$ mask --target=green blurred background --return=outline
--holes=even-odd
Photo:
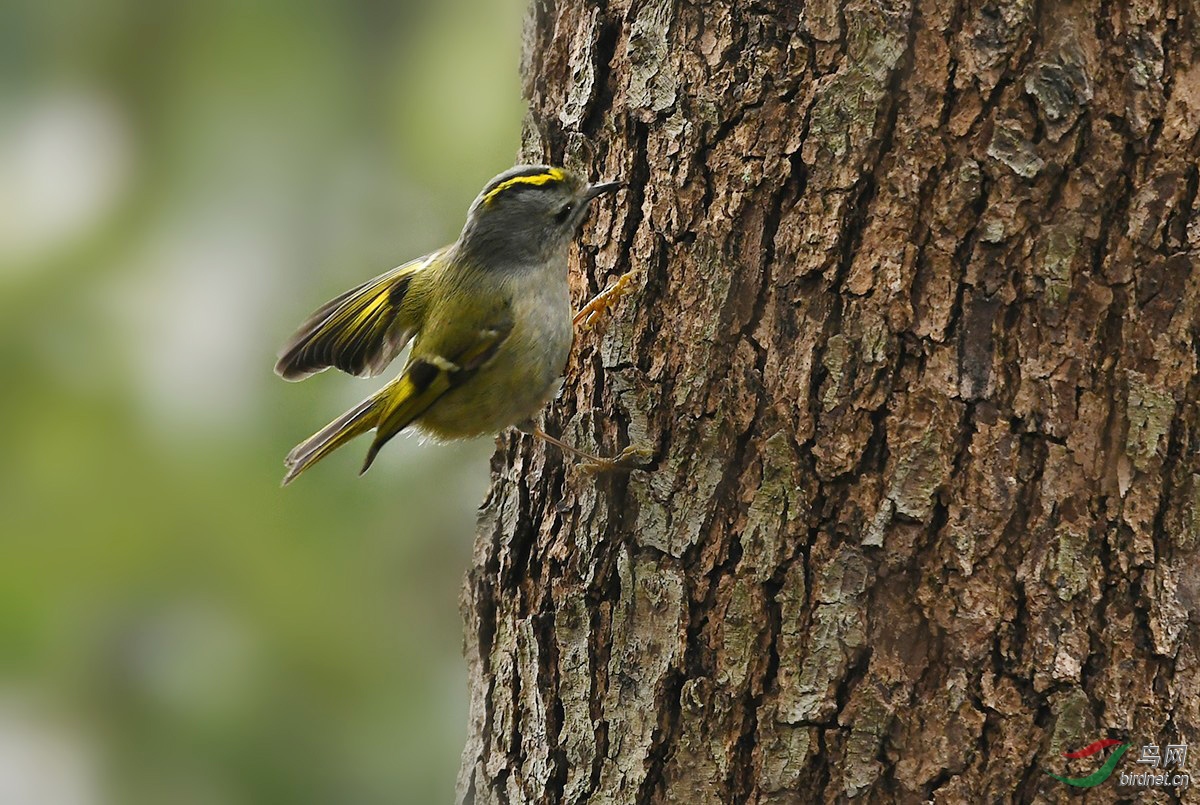
[[[281,491],[282,458],[291,446],[383,383],[327,373],[295,386],[272,374],[275,350],[309,311],[342,289],[455,238],[467,206],[483,183],[515,160],[522,112],[518,71],[523,0],[355,0],[351,2],[98,0],[20,0],[0,6],[0,694],[0,803],[380,803],[449,801],[465,731],[466,695],[457,598],[473,540],[474,511],[486,490],[490,441],[440,447],[398,438],[366,477],[356,477],[365,444],[341,452]]]

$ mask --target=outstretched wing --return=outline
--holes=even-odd
[[[353,375],[372,376],[379,374],[405,346],[420,327],[421,300],[409,291],[414,277],[434,263],[440,251],[395,268],[335,298],[312,313],[280,351],[274,371],[284,379],[294,381],[303,379],[332,366]]]
[[[490,327],[476,331],[469,342],[451,356],[432,355],[413,358],[400,376],[378,394],[385,401],[378,417],[374,440],[368,452],[362,470],[369,468],[380,448],[430,408],[440,397],[465,382],[496,353],[513,328],[511,321],[506,320]]]

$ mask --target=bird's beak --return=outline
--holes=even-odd
[[[622,182],[608,182],[604,183],[599,183],[590,185],[585,192],[585,200],[589,201],[603,194],[615,192],[624,186]]]

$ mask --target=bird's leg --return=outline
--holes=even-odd
[[[546,433],[539,427],[531,425],[517,428],[555,446],[565,453],[580,460],[580,469],[590,474],[615,471],[629,471],[647,463],[652,459],[652,452],[643,447],[631,446],[626,448],[615,457],[605,457],[594,455],[578,449]]]
[[[587,326],[598,322],[604,318],[619,299],[628,294],[632,290],[631,286],[635,272],[631,270],[620,276],[613,284],[589,301],[575,316],[573,322],[575,326]]]

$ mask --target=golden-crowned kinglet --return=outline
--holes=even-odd
[[[581,176],[561,168],[538,165],[514,167],[491,180],[472,204],[460,236],[453,244],[400,266],[338,296],[315,311],[284,346],[274,370],[286,380],[299,380],[332,366],[353,375],[372,376],[381,373],[410,340],[415,340],[406,365],[400,376],[294,448],[287,457],[284,484],[351,439],[374,429],[375,435],[363,465],[364,473],[384,443],[410,425],[438,439],[454,439],[495,433],[529,419],[554,395],[574,338],[567,278],[568,247],[595,197],[618,190],[619,183],[588,184]],[[579,452],[537,431],[538,435],[575,454]]]

